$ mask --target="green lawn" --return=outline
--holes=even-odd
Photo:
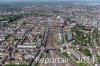
[[[77,28],[72,28],[72,30],[70,30],[76,34],[74,38],[75,38],[76,44],[80,44],[81,46],[85,45],[86,47],[86,45],[91,43],[91,37],[87,34],[86,34],[79,29]]]
[[[86,64],[81,62],[82,63],[78,63],[77,66],[88,66]]]
[[[79,51],[81,51],[84,55],[92,57],[92,55],[88,49],[84,48],[83,49],[79,49]]]
[[[4,66],[29,66],[27,65],[18,65],[12,64],[8,64]]]
[[[96,56],[98,60],[99,64],[100,62],[100,55],[97,54]]]
[[[67,53],[68,52],[65,52],[61,53],[67,58],[69,58],[69,57]]]

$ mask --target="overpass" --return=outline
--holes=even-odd
[[[45,50],[56,50],[60,48],[61,47],[45,47]]]

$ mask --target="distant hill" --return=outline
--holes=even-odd
[[[70,3],[68,4],[73,3],[78,3],[82,4],[93,3],[91,4],[96,3],[100,3],[100,1],[98,0],[0,0],[0,3],[5,3],[18,2],[25,2],[23,3],[27,2],[31,2],[31,3],[35,2],[39,3],[37,2],[42,3],[50,3],[48,4],[52,3],[50,4],[55,3],[59,4],[62,3]]]
[[[9,2],[14,1],[37,1],[35,2],[44,1],[48,1],[51,2],[49,1],[55,2],[59,1],[60,2],[98,2],[100,0],[0,0],[1,1],[11,1]]]

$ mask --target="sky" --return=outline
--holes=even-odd
[[[83,1],[95,1],[96,2],[100,0],[0,0],[3,1],[77,1],[75,2],[80,1],[82,2]]]

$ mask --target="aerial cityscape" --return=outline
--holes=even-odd
[[[98,0],[0,0],[0,66],[100,66],[100,3],[99,5],[100,1]]]

